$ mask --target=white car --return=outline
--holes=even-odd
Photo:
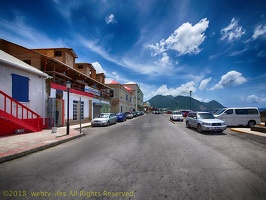
[[[214,116],[214,115],[208,112],[189,112],[186,119],[186,127],[188,128],[192,127],[196,128],[199,133],[201,133],[205,131],[209,131],[222,132],[227,128],[227,126],[223,120],[217,119]]]
[[[182,112],[176,111],[174,111],[170,117],[170,120],[175,121],[183,121],[184,117],[183,119],[183,115]]]
[[[115,114],[113,113],[102,113],[100,114],[95,118],[91,121],[91,125],[92,127],[95,126],[109,126],[111,124],[116,124],[117,122],[117,118]]]

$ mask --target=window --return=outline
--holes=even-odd
[[[230,110],[225,111],[226,114],[233,114],[233,109],[228,109]]]
[[[258,114],[258,110],[256,109],[248,109],[248,114]]]
[[[77,120],[81,118],[82,120],[84,117],[84,103],[82,100],[81,102],[79,101],[73,100],[73,120]]]
[[[235,111],[237,115],[247,115],[248,114],[248,110],[246,109],[236,109]]]
[[[12,97],[18,101],[23,102],[29,102],[29,78],[27,77],[21,76],[16,74],[12,74]]]
[[[78,69],[83,69],[83,65],[78,65]]]
[[[31,60],[23,60],[23,62],[27,63],[27,64],[31,65]]]
[[[54,51],[54,57],[62,57],[62,51]]]
[[[81,105],[79,106],[81,106],[80,111],[81,113],[80,114],[82,120],[84,117],[84,103],[85,102],[81,101]]]
[[[77,119],[78,113],[78,101],[75,101],[74,99],[73,104],[73,120],[77,120],[78,118]]]

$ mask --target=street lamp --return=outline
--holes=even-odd
[[[192,91],[190,89],[190,112],[191,110],[191,97]]]
[[[69,92],[71,87],[71,83],[69,80],[66,82],[67,94],[67,131],[66,135],[69,135]]]

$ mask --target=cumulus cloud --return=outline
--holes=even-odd
[[[175,88],[169,88],[165,85],[160,86],[157,90],[152,92],[154,94],[151,96],[160,95],[170,95],[174,96],[183,95],[188,95],[190,90],[191,91],[194,93],[196,91],[195,84],[192,80],[191,82],[185,83],[187,84],[183,84],[179,87]]]
[[[113,24],[118,22],[115,20],[115,18],[114,14],[111,14],[105,17],[105,22],[108,24],[112,23]]]
[[[167,54],[168,53],[163,53],[161,59],[158,61],[154,63],[164,68],[168,67],[166,66],[171,66],[172,65],[172,61],[171,60]]]
[[[150,44],[146,46],[155,51],[155,55],[160,54],[168,50],[172,50],[176,51],[180,54],[178,55],[191,54],[197,54],[202,50],[198,47],[202,44],[206,37],[204,33],[208,27],[209,21],[205,18],[201,20],[200,21],[200,22],[194,25],[194,26],[188,22],[183,24],[170,35],[167,39],[163,39],[158,43],[154,44]]]
[[[238,19],[237,21],[234,17],[231,21],[231,23],[226,27],[221,30],[221,40],[226,40],[227,38],[229,42],[230,42],[234,40],[239,39],[244,33],[245,35],[245,31],[243,29],[242,31],[242,26],[239,26],[238,23]]]
[[[94,63],[91,63],[95,69],[96,71],[96,73],[106,73],[106,72],[102,67],[100,64],[101,63],[96,62],[92,62]]]
[[[213,88],[212,86],[211,90],[218,89],[224,89],[222,88],[233,86],[240,85],[246,82],[247,81],[246,78],[243,77],[242,74],[236,71],[229,71],[229,72],[221,77],[221,79],[218,84],[216,84]]]
[[[265,103],[266,101],[266,97],[261,96],[261,97],[256,96],[256,95],[253,94],[246,97],[243,97],[242,95],[241,99],[242,101],[248,103],[252,104],[257,103]]]
[[[209,79],[205,79],[201,81],[199,88],[201,90],[205,89],[207,86],[208,83],[210,83],[208,82],[212,80],[212,78],[207,78]]]

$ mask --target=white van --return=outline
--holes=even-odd
[[[224,108],[219,110],[215,113],[214,114],[215,117],[224,121],[225,121],[226,125],[229,126],[247,126],[251,127],[257,125],[255,124],[260,124],[260,113],[258,110],[258,108],[252,107],[244,107],[242,108]]]

